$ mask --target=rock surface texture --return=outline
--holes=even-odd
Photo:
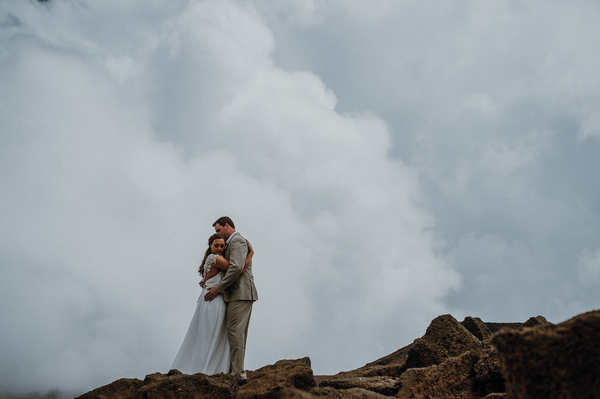
[[[458,356],[467,351],[471,351],[480,352],[482,348],[482,342],[470,332],[451,315],[442,315],[434,319],[428,327],[424,336],[415,340],[412,345],[405,363],[405,369],[425,367],[439,364],[451,357]]]
[[[203,374],[186,375],[176,370],[172,370],[167,374],[156,373],[148,375],[143,381],[136,379],[121,379],[80,396],[76,399],[169,399],[173,398],[206,399],[224,399],[235,398],[239,388],[230,376],[221,374],[209,377]]]
[[[307,391],[316,386],[309,357],[295,360],[281,360],[272,365],[266,366],[255,371],[248,371],[248,382],[240,388],[237,398],[241,399],[262,399],[279,398],[286,389],[293,388],[298,390]]]
[[[282,360],[254,371],[248,371],[248,382],[240,387],[227,375],[206,376],[202,374],[185,375],[174,369],[166,374],[149,374],[143,381],[136,379],[122,379],[84,394],[77,399],[230,398],[251,399],[310,399],[321,398],[344,399],[436,399],[473,399],[600,398],[600,350],[597,344],[600,337],[600,311],[586,313],[560,324],[554,325],[541,316],[533,317],[523,323],[484,323],[480,318],[468,317],[460,323],[450,315],[442,315],[433,320],[423,336],[404,348],[355,370],[344,372],[331,376],[314,376],[309,358]]]
[[[515,399],[533,399],[542,398],[546,399],[571,398],[585,399],[600,398],[600,311],[592,311],[578,316],[562,323],[555,325],[544,323],[545,319],[531,327],[526,327],[517,331],[501,331],[493,337],[492,342],[499,352],[509,397]]]

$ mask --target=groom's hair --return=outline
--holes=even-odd
[[[222,226],[225,226],[225,224],[229,224],[231,227],[231,228],[235,229],[235,227],[234,223],[231,218],[230,218],[226,216],[222,216],[214,222],[212,226],[215,227],[216,224],[218,224]]]

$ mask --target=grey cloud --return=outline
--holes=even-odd
[[[316,373],[332,373],[361,366],[413,341],[437,314],[472,315],[492,321],[517,321],[539,313],[556,322],[597,306],[598,197],[597,78],[588,66],[594,64],[597,5],[590,4],[469,2],[432,8],[432,2],[380,2],[377,7],[345,2],[300,2],[286,6],[260,0],[249,3],[172,1],[167,6],[136,1],[95,3],[57,1],[41,6],[33,2],[7,2],[0,5],[0,21],[21,21],[0,26],[0,185],[0,263],[3,271],[0,318],[10,321],[0,335],[2,387],[21,390],[58,388],[84,390],[121,378],[168,370],[183,336],[198,294],[196,268],[215,218],[228,213],[256,248],[255,275],[261,299],[254,310],[246,366],[252,370],[282,358],[310,356]]]

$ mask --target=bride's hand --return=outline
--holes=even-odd
[[[199,285],[203,288],[205,288],[205,281],[203,278],[199,283]]]

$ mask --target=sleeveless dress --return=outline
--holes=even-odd
[[[181,347],[171,368],[176,369],[185,374],[203,373],[209,375],[220,373],[228,373],[230,368],[230,354],[225,321],[226,305],[221,295],[209,302],[205,301],[204,296],[208,288],[215,286],[220,282],[225,273],[221,272],[205,282],[206,288],[202,290],[201,294],[198,300],[196,309]],[[204,265],[204,278],[215,263],[216,255],[211,253],[207,258]]]

